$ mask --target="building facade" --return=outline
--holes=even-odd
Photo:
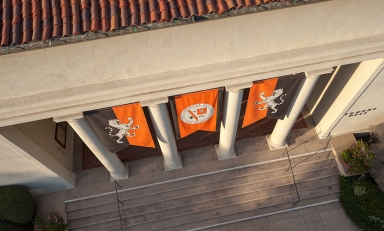
[[[369,130],[369,126],[383,122],[384,118],[380,100],[384,82],[382,70],[384,66],[384,30],[383,17],[384,3],[380,0],[372,0],[368,2],[335,0],[331,1],[288,1],[284,3],[268,3],[232,11],[226,14],[210,13],[205,20],[199,20],[204,14],[187,23],[182,20],[148,23],[134,23],[124,30],[102,32],[104,27],[91,29],[96,32],[74,34],[62,39],[44,38],[24,44],[11,36],[4,32],[1,37],[9,36],[10,41],[4,41],[0,58],[0,105],[1,185],[19,184],[26,185],[35,195],[75,187],[76,176],[73,172],[73,141],[75,132],[108,170],[113,181],[129,177],[127,165],[107,149],[88,122],[83,117],[83,112],[120,105],[138,102],[148,111],[164,161],[164,170],[178,169],[182,166],[167,104],[172,96],[215,88],[225,87],[222,120],[217,148],[218,160],[235,158],[234,145],[244,89],[250,88],[255,81],[300,73],[305,73],[285,118],[277,121],[272,133],[266,139],[271,149],[283,148],[287,145],[285,140],[304,106],[308,108],[315,123],[320,139],[361,130]],[[62,146],[55,135],[61,129],[66,130],[66,145]],[[7,1],[3,0],[3,15],[6,16]],[[67,122],[69,126],[60,127],[54,123]],[[7,20],[3,18],[3,28],[8,25]],[[114,4],[110,3],[109,8],[112,12]]]

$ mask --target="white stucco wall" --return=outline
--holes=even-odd
[[[369,131],[370,127],[378,124],[384,122],[384,109],[382,100],[382,96],[384,91],[384,73],[382,69],[381,71],[352,105],[345,113],[341,120],[337,124],[331,132],[332,135],[339,135],[356,131],[361,130],[365,130]]]
[[[310,98],[306,103],[314,120],[317,125],[316,128],[321,138],[325,138],[329,136],[334,136],[361,130],[384,121],[383,115],[384,111],[381,107],[381,93],[384,89],[384,75],[382,72],[384,65],[384,59],[381,58],[343,66],[337,68],[330,78],[327,84],[320,82],[315,87],[316,90],[312,92]],[[361,111],[376,108],[365,114],[349,117],[350,112]],[[320,94],[321,87],[323,89]]]
[[[75,174],[70,171],[38,145],[14,126],[0,128],[0,186],[5,185],[23,185],[29,188],[34,195],[72,188],[75,186]]]
[[[161,97],[266,78],[323,68],[370,59],[384,55],[384,24],[379,22],[384,22],[384,2],[380,0],[363,1],[359,0],[334,0],[307,5],[210,21],[80,43],[8,55],[0,57],[0,83],[0,127],[14,124],[70,114],[88,110]]]
[[[15,125],[15,127],[23,133],[30,139],[42,148],[46,152],[67,168],[69,171],[73,171],[73,154],[74,136],[74,132],[72,128],[67,124],[67,137],[66,148],[64,149],[60,144],[55,141],[55,122],[52,121],[52,119],[41,120],[32,122]]]

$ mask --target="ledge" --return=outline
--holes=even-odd
[[[345,165],[341,156],[342,151],[349,148],[356,143],[356,139],[352,133],[350,134],[334,137],[332,137],[330,142],[333,148],[334,153],[336,157],[336,159],[340,173],[344,176],[351,176],[353,175],[349,173],[349,170]]]

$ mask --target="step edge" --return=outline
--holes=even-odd
[[[221,223],[213,225],[201,227],[193,229],[189,229],[186,231],[197,231],[201,230],[215,227],[233,223],[238,222],[254,219],[266,216],[269,216],[282,213],[287,212],[293,211],[305,208],[313,207],[315,206],[327,204],[339,201],[339,199],[335,199],[333,200],[327,201],[313,204],[309,205],[302,206],[294,208],[283,210],[282,210],[275,212],[268,213],[251,217],[240,219],[228,222]]]
[[[293,181],[292,184],[284,184],[274,187],[272,187],[262,188],[258,190],[248,191],[238,194],[227,195],[227,196],[220,198],[226,198],[245,194],[252,193],[260,191],[268,190],[280,187],[284,187],[288,186],[293,185]],[[338,176],[338,174],[334,174],[332,175],[322,176],[298,182],[295,184],[300,184],[318,180],[325,179],[330,177],[334,177]],[[79,219],[110,213],[117,211],[117,209],[115,210],[107,210],[109,211],[104,210],[104,212],[93,214],[89,216],[83,216],[70,219],[67,219],[73,221]],[[232,187],[223,188],[218,190],[214,190],[196,194],[190,195],[188,195],[191,196],[214,192],[216,191],[220,191],[224,189],[229,189],[243,186],[252,184],[257,182],[251,182],[253,183],[244,184]],[[182,206],[168,207],[166,209],[156,210],[158,211],[162,211],[164,210],[176,208],[184,206],[189,205],[197,204],[214,200],[216,199],[210,199],[208,200],[201,201],[194,203],[183,204]],[[315,187],[313,187],[301,189],[298,191],[305,191],[318,188],[323,187],[330,185],[339,184],[337,183],[333,183],[329,184],[326,184]],[[153,203],[147,203],[149,204],[144,204],[136,206],[125,208],[120,211],[135,208],[152,204]],[[168,201],[176,199],[181,199],[189,196],[178,197],[167,200],[152,202],[155,203],[167,201]],[[146,214],[148,213],[139,213],[129,217],[132,217]],[[271,180],[277,179],[279,178],[274,178],[272,179],[268,179]],[[113,203],[108,203],[111,204],[117,203],[115,202]],[[285,175],[288,176],[290,175]],[[259,198],[262,199],[264,198]]]
[[[288,157],[284,157],[284,158],[275,159],[256,163],[238,166],[236,167],[224,169],[221,170],[204,173],[194,175],[175,179],[158,182],[150,184],[133,187],[125,189],[117,190],[119,192],[131,191],[137,189],[154,186],[157,185],[179,181],[187,179],[195,178],[197,177],[210,175],[223,172],[235,170],[259,165],[271,163],[281,161],[287,159],[288,159]],[[65,203],[70,203],[98,197],[108,195],[115,193],[115,191],[110,191],[112,192],[108,192],[90,196],[73,199],[67,200],[66,199]],[[315,151],[297,155],[290,157],[292,159],[315,154],[324,152],[331,151],[334,149],[332,148],[326,148],[326,149]]]
[[[165,201],[167,201],[177,199],[179,199],[191,196],[196,195],[218,191],[225,189],[236,188],[234,187],[239,187],[255,183],[258,183],[256,182],[253,182],[245,184],[240,184],[235,186],[223,188],[215,190],[207,191],[201,193],[179,197],[175,197]],[[84,209],[89,209],[95,207],[108,205],[117,203],[114,201],[112,202],[105,203],[81,208],[80,209],[65,211],[68,213],[78,211]],[[298,184],[303,183],[324,178],[337,176],[339,174],[331,174],[333,175],[329,175],[318,177],[312,178],[304,181],[300,181],[296,183]],[[333,167],[329,167],[316,169],[312,171],[302,172],[295,175],[298,176],[296,175],[301,175],[320,170],[323,170],[333,168],[337,168],[337,166],[331,166]],[[288,173],[287,175],[284,175],[280,177],[277,177],[264,180],[257,182],[266,182],[272,180],[274,180],[286,177],[292,175]],[[161,202],[163,201],[156,201],[154,202],[138,205],[128,208],[134,208],[142,206],[151,205],[149,204]],[[275,188],[277,187],[268,187],[270,188],[264,188],[256,191],[260,191]],[[113,211],[106,211],[108,212],[93,214],[97,215],[115,211],[116,210],[111,210]],[[120,200],[123,202],[128,201],[126,200],[136,199],[134,198],[128,198],[130,199],[126,199]],[[149,195],[146,195],[142,197],[138,197],[138,198],[142,198],[147,196]],[[283,184],[285,185],[281,185],[281,186],[290,185],[288,184]],[[186,187],[182,189],[190,188],[191,187]],[[79,218],[75,218],[78,219],[83,218],[85,217],[81,217]],[[248,191],[251,192],[256,192],[254,191]],[[155,194],[150,194],[153,195],[157,195]],[[195,186],[190,186],[193,187]],[[170,190],[173,191],[175,190]],[[87,217],[89,216],[84,216]]]
[[[170,219],[175,217],[188,215],[190,214],[197,213],[197,212],[193,212],[191,213],[186,213],[175,216],[162,218],[163,219],[154,220],[146,222],[139,223],[127,226],[122,226],[126,228],[141,225],[148,223],[152,223],[157,221],[162,220]],[[335,192],[331,192],[318,195],[304,198],[301,200],[307,200],[319,197],[335,194],[339,194],[341,192],[339,191]],[[248,203],[254,201],[270,198],[271,197],[266,197],[264,198],[260,198],[256,200],[249,200],[238,203],[233,204],[231,205],[223,206],[215,208],[214,209],[223,208],[229,206],[240,204]],[[85,227],[93,225],[100,224],[101,222],[97,223],[92,223],[85,226],[81,226],[75,227],[73,228],[78,228]],[[269,205],[258,208],[256,209],[261,209],[277,205],[280,205],[278,204],[271,204],[273,205]],[[274,197],[291,194],[292,192],[289,193],[285,193],[273,196]],[[119,220],[120,219],[110,219],[112,220],[102,221],[105,222],[111,222]],[[279,204],[285,204],[290,203],[296,201],[294,200],[290,201],[289,201]],[[197,211],[202,212],[206,211],[211,210],[213,209],[207,209],[205,210]],[[301,190],[303,191],[307,191],[311,189],[315,189],[316,187],[315,188],[311,188],[306,190]],[[185,224],[189,224],[188,223],[184,223],[182,224],[178,224],[177,226]],[[164,227],[160,229],[168,228],[170,227]],[[325,186],[321,186],[319,187],[324,187],[328,185],[323,185]],[[334,185],[339,183],[334,183],[336,184],[331,184]],[[122,217],[125,218],[130,218],[128,217]],[[228,215],[223,215],[226,216]],[[174,226],[169,226],[172,227]]]
[[[319,195],[316,196],[303,199],[304,200],[306,200],[313,199],[313,198],[325,196],[335,194],[335,195],[339,193],[340,192],[334,192],[330,193],[327,193]],[[288,201],[283,203],[270,205],[258,208],[259,209],[263,209],[269,207],[271,207],[277,205],[286,204],[298,201],[296,200],[291,200],[293,201]],[[195,222],[197,221],[191,221],[193,222],[189,222],[172,226],[164,227],[160,228],[160,230],[173,227],[190,223]],[[141,224],[137,224],[128,226],[122,226],[126,228],[127,228],[139,225],[146,224],[144,223],[139,223]],[[235,212],[237,213],[227,214],[229,215],[217,216],[220,217],[226,216],[238,213],[242,213],[240,212]],[[211,217],[213,218],[203,219],[204,220],[209,220],[207,219],[218,218],[216,217]],[[156,221],[149,221],[151,222],[147,222],[147,223],[151,223]],[[159,229],[153,229],[155,230],[159,230]],[[170,218],[165,218],[168,219]],[[239,204],[241,204],[240,202]],[[242,212],[244,212],[243,210]]]

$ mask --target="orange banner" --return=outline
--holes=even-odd
[[[114,111],[116,118],[120,121],[120,125],[124,126],[124,130],[126,131],[125,135],[129,143],[129,144],[139,146],[155,148],[155,147],[145,116],[142,107],[138,102],[133,104],[129,104],[120,106],[112,107],[113,112]]]
[[[217,121],[219,89],[212,89],[214,90],[209,90],[177,96],[174,97],[175,104],[180,134],[180,138],[187,136],[194,132],[198,130],[211,131],[216,131]]]
[[[260,108],[264,107],[266,103],[261,100],[260,95],[261,94],[267,96],[272,95],[272,94],[275,89],[278,79],[279,78],[271,78],[273,79],[269,79],[261,81],[254,82],[253,86],[250,88],[248,100],[245,113],[244,120],[242,126],[243,128],[257,121],[266,117],[268,110],[260,110]],[[255,105],[255,102],[258,102],[257,105]]]

